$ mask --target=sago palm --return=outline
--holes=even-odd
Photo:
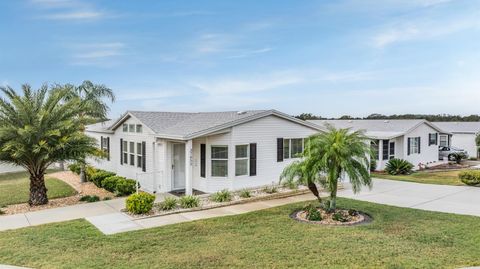
[[[314,135],[310,136],[307,140],[305,151],[302,155],[302,159],[292,164],[284,170],[284,174],[289,174],[294,175],[294,172],[285,172],[291,170],[299,170],[295,176],[300,180],[309,182],[315,179],[330,191],[330,197],[328,207],[329,211],[335,211],[338,185],[339,179],[344,176],[348,177],[355,194],[360,190],[362,185],[371,187],[372,183],[369,171],[369,162],[370,148],[367,142],[368,140],[361,131],[357,131],[353,132],[348,129],[337,129],[327,124],[327,131]]]
[[[79,99],[66,100],[69,90],[48,90],[47,85],[33,91],[29,85],[22,85],[22,93],[18,93],[10,87],[0,87],[5,97],[0,99],[0,162],[14,164],[25,168],[30,175],[30,190],[29,205],[39,205],[48,203],[47,192],[44,179],[46,169],[55,162],[84,159],[89,155],[97,153],[96,141],[83,133],[79,127],[86,123],[78,116],[83,110]]]

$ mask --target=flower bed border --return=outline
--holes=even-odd
[[[269,194],[269,195],[245,198],[239,200],[216,204],[207,206],[203,206],[192,208],[184,208],[186,209],[181,208],[176,210],[166,211],[158,214],[144,215],[139,215],[131,214],[123,210],[122,212],[131,218],[136,220],[171,215],[175,214],[206,210],[224,207],[234,205],[244,204],[254,202],[271,200],[290,197],[305,194],[310,193],[310,189],[299,189],[286,192]]]
[[[304,211],[306,210],[300,209],[293,211],[289,216],[290,218],[294,220],[302,223],[318,225],[326,226],[341,227],[345,227],[345,226],[349,227],[354,226],[367,225],[373,222],[373,217],[370,215],[366,213],[361,211],[356,211],[359,213],[358,214],[362,215],[364,219],[360,221],[356,222],[344,223],[335,223],[337,224],[329,223],[322,223],[319,221],[311,221],[301,218],[297,217],[299,213]]]

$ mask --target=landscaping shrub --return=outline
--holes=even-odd
[[[456,152],[458,153],[454,153],[450,154],[449,159],[451,158],[454,161],[458,164],[460,164],[462,160],[466,159],[467,157],[465,153],[461,152]]]
[[[68,169],[72,172],[78,174],[80,174],[81,166],[78,162],[74,162],[76,163],[71,163],[73,164],[68,165]]]
[[[242,198],[249,198],[253,195],[251,195],[251,191],[247,189],[244,189],[239,192],[239,196]]]
[[[343,213],[344,212],[339,211],[335,212],[332,216],[332,219],[336,221],[342,222],[346,222],[348,221],[348,217],[343,214]]]
[[[411,174],[413,170],[412,170],[414,165],[405,160],[401,159],[390,159],[386,165],[385,170],[388,174],[393,175],[402,175]]]
[[[480,183],[480,171],[474,170],[466,170],[468,171],[464,171],[460,172],[458,176],[459,178],[464,184],[472,186],[479,185]]]
[[[149,194],[150,193],[139,192],[141,193],[136,193],[129,196],[126,200],[126,208],[128,212],[135,214],[144,214],[149,212],[153,207],[153,206],[155,199],[155,195]]]
[[[118,196],[124,196],[132,194],[136,192],[136,181],[132,179],[126,179],[122,178],[116,181],[115,192]]]
[[[94,195],[84,195],[86,196],[82,196],[79,200],[83,202],[87,202],[90,203],[100,201],[100,198],[98,196]]]
[[[370,168],[369,166],[370,172],[372,172],[376,171],[377,167],[377,162],[376,158],[372,157],[370,159]]]
[[[226,189],[219,191],[213,194],[210,199],[213,201],[218,202],[228,202],[232,200],[232,195],[230,191]]]
[[[5,213],[1,208],[0,211],[0,215],[4,215]]]
[[[176,198],[172,197],[166,197],[163,202],[160,203],[159,206],[160,209],[165,211],[170,210],[172,210],[176,208],[177,206],[177,202],[178,202]]]
[[[116,175],[115,173],[103,170],[97,170],[96,172],[89,177],[89,180],[94,183],[97,187],[102,187],[102,181],[105,179]]]
[[[120,180],[125,180],[125,178],[120,176],[113,176],[105,178],[102,182],[102,187],[108,191],[113,192],[117,191],[116,190],[117,182]]]
[[[185,208],[192,208],[199,207],[200,205],[200,199],[196,196],[190,195],[186,195],[182,197],[179,200],[180,207]]]
[[[263,190],[263,192],[267,193],[268,194],[272,194],[278,192],[278,190],[276,186],[274,185],[270,185],[272,186],[265,186]]]
[[[313,204],[309,204],[305,206],[303,210],[305,211],[306,215],[306,219],[312,221],[320,221],[323,219],[321,215],[321,213]]]
[[[360,213],[358,211],[353,209],[349,209],[348,212],[349,215],[352,216],[356,216]]]
[[[293,190],[298,189],[299,184],[298,183],[297,181],[292,178],[289,178],[285,180],[282,183],[283,187]]]
[[[97,172],[97,169],[92,166],[88,165],[86,165],[85,168],[85,175],[87,180],[90,181],[91,181],[90,179],[93,175],[94,174]]]
[[[111,200],[111,197],[107,197],[109,196],[103,198],[104,201]]]

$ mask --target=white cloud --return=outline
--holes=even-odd
[[[93,5],[80,0],[31,0],[31,3],[36,7],[43,9],[49,10],[48,12],[43,14],[39,16],[39,18],[53,20],[76,21],[85,21],[103,18],[107,17],[106,13],[98,10],[98,8]]]
[[[117,64],[118,56],[124,55],[125,44],[120,42],[106,42],[104,43],[91,43],[70,45],[69,47],[72,52],[72,60],[71,64],[76,65],[88,65],[109,66]]]
[[[94,11],[80,11],[76,12],[56,13],[43,16],[42,17],[47,19],[58,20],[86,20],[97,19],[103,17],[104,15],[103,13]]]
[[[266,53],[272,51],[272,48],[268,47],[265,47],[265,48],[249,50],[241,51],[237,54],[230,56],[226,57],[229,58],[243,58],[255,55],[260,54]]]

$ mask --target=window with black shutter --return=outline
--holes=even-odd
[[[110,137],[107,137],[107,141],[106,139],[107,144],[106,148],[107,152],[107,160],[110,161]]]
[[[433,145],[437,145],[438,144],[437,140],[438,136],[438,133],[430,133],[429,136],[429,146]]]
[[[257,144],[255,143],[251,143],[250,146],[250,166],[249,175],[251,176],[255,176],[257,173]]]
[[[384,160],[388,160],[389,154],[389,140],[383,140],[382,143],[382,159]]]
[[[206,144],[201,144],[200,147],[200,176],[204,178],[206,177]]]

